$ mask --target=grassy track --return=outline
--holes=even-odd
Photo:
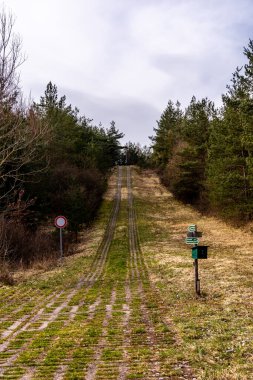
[[[71,369],[66,363],[71,362],[76,349],[84,338],[82,329],[86,327],[86,320],[92,320],[99,302],[97,294],[100,289],[98,283],[102,277],[114,232],[119,211],[121,190],[122,170],[119,168],[118,182],[116,192],[109,219],[103,239],[94,256],[88,259],[84,257],[74,261],[68,268],[63,268],[61,272],[47,280],[29,282],[13,289],[2,288],[1,328],[0,355],[0,377],[6,379],[13,379],[20,378],[24,379],[41,378],[62,378],[65,372],[75,373],[76,369]],[[86,361],[90,357],[87,350]]]
[[[91,239],[76,257],[69,258],[55,271],[30,278],[12,287],[4,286],[0,289],[0,379],[95,380],[126,380],[130,379],[157,380],[249,380],[253,378],[253,313],[252,309],[253,261],[250,254],[253,241],[250,232],[232,228],[212,218],[205,218],[189,207],[181,205],[160,185],[156,176],[150,172],[141,173],[136,169],[124,167],[117,170],[111,179],[109,192],[106,197]],[[210,246],[210,259],[200,262],[200,273],[202,296],[197,299],[194,293],[193,270],[190,249],[184,243],[187,224],[196,223],[203,232],[203,242]],[[238,235],[243,237],[238,244]]]
[[[115,188],[114,199],[105,201],[100,217],[100,223],[105,231],[100,243],[92,255],[84,255],[70,260],[55,273],[47,277],[42,277],[19,284],[12,288],[4,287],[0,290],[1,309],[0,313],[0,379],[52,379],[56,380],[65,379],[119,379],[192,379],[190,371],[184,363],[174,333],[163,321],[163,306],[150,284],[147,271],[139,245],[132,191],[130,168],[119,168]],[[121,193],[128,195],[121,199]],[[109,215],[108,223],[104,224]]]

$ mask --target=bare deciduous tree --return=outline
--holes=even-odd
[[[26,170],[22,170],[35,160],[38,153],[38,148],[45,136],[47,128],[43,124],[32,107],[25,107],[22,103],[22,95],[19,86],[19,76],[18,69],[25,59],[22,53],[22,43],[20,37],[14,33],[14,19],[12,14],[7,14],[4,9],[0,13],[0,200],[4,199],[10,194],[17,184],[24,180],[24,176],[31,175],[34,169]]]
[[[22,43],[21,39],[19,35],[14,33],[14,27],[15,21],[13,16],[11,13],[7,14],[4,9],[0,14],[0,103],[3,104],[6,102],[9,104],[15,102],[20,91],[19,88],[19,74],[17,70],[22,64],[25,60],[25,57],[22,52]]]

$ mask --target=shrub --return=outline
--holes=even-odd
[[[68,220],[68,229],[76,233],[85,225],[89,224],[94,217],[102,199],[102,195],[106,186],[106,181],[104,176],[96,169],[86,169],[75,166],[65,162],[56,166],[48,173],[44,176],[38,184],[32,184],[31,193],[39,197],[34,207],[43,219],[59,215],[65,215]]]
[[[21,223],[14,220],[2,220],[0,223],[0,237],[1,241],[0,250],[0,261],[6,263],[6,265],[21,265],[27,267],[32,265],[35,261],[47,259],[55,255],[56,243],[52,236],[50,234],[40,231],[32,232]]]

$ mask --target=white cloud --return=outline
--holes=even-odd
[[[123,0],[36,0],[8,0],[8,5],[17,17],[16,29],[22,35],[28,59],[22,69],[22,79],[25,92],[31,91],[35,97],[40,96],[49,80],[68,92],[68,100],[72,103],[76,100],[81,111],[95,119],[107,123],[109,118],[108,113],[113,112],[109,120],[118,118],[121,126],[127,134],[127,139],[136,140],[137,136],[140,141],[147,142],[147,136],[152,134],[152,127],[169,100],[180,100],[184,106],[188,104],[193,93],[198,97],[208,96],[218,101],[236,66],[244,62],[242,51],[252,33],[253,3],[249,0],[236,1],[200,0]]]

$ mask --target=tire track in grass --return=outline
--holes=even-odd
[[[143,333],[146,332],[146,343],[152,353],[152,358],[147,358],[149,362],[146,368],[145,380],[150,379],[193,379],[192,372],[188,364],[184,362],[184,366],[177,366],[178,374],[167,374],[175,372],[176,367],[174,363],[170,364],[171,370],[165,366],[161,358],[166,351],[167,347],[172,345],[177,346],[177,338],[172,329],[164,323],[163,316],[163,311],[161,307],[161,300],[158,299],[149,281],[148,271],[140,248],[133,199],[130,167],[127,167],[127,174],[128,197],[129,217],[129,232],[130,264],[131,268],[134,268],[134,273],[132,270],[132,281],[137,283],[134,287],[133,294],[135,295],[137,302],[139,297],[139,314],[140,320],[144,325]]]
[[[97,282],[91,290],[92,294],[96,294],[97,298],[93,298],[91,304],[87,306],[87,312],[80,317],[83,319],[76,319],[73,325],[69,328],[70,334],[67,329],[64,334],[67,338],[73,331],[74,339],[74,344],[72,345],[71,352],[59,363],[59,367],[63,364],[67,364],[64,369],[64,373],[61,372],[61,377],[65,379],[84,379],[89,365],[92,363],[96,353],[102,331],[102,322],[105,318],[107,311],[107,307],[110,303],[110,299],[113,290],[110,283],[108,285]],[[53,378],[57,380],[57,377]]]
[[[113,351],[114,342],[110,342],[110,328],[111,330],[110,322],[112,319],[114,328],[115,328],[115,319],[112,314],[114,311],[116,299],[116,294],[120,293],[120,289],[118,286],[117,280],[110,278],[108,271],[112,265],[113,255],[111,251],[103,274],[101,272],[101,285],[103,285],[102,292],[100,293],[101,301],[104,306],[105,313],[103,317],[100,313],[95,320],[92,328],[90,325],[87,332],[89,335],[94,328],[96,336],[96,330],[101,328],[100,335],[99,333],[100,338],[94,341],[89,347],[93,353],[93,356],[90,351],[89,359],[88,359],[83,367],[77,374],[81,378],[89,379],[102,378],[107,379],[111,378],[111,373],[113,369],[111,364],[108,368],[106,357],[108,353]],[[121,203],[121,189],[122,183],[118,184],[116,212],[112,217],[112,224],[113,228],[109,229],[106,234],[109,238],[109,243],[106,243],[105,248],[108,254],[113,239]],[[88,341],[87,334],[83,341]],[[109,293],[111,287],[111,296]],[[120,168],[121,174],[122,172],[122,168]],[[84,353],[80,353],[81,356]]]
[[[53,344],[58,341],[57,337],[59,336],[55,335],[52,340],[52,345],[47,353],[43,351],[41,355],[37,358],[36,363],[37,365],[28,369],[24,375],[20,380],[29,380],[35,377],[36,379],[36,372],[38,376],[38,378],[43,378],[44,375],[40,376],[38,372],[38,364],[40,365],[40,369],[43,373],[43,361],[54,352],[54,347],[56,352],[57,348]],[[51,367],[46,363],[47,371],[47,378],[52,375],[54,379],[59,379],[63,378],[68,368],[67,361],[59,366],[56,360]],[[100,298],[99,298],[87,308],[87,323],[91,321],[94,317],[96,309],[100,303]],[[62,328],[68,327],[72,322],[75,323],[74,320],[77,314],[76,307],[74,311],[74,317],[70,313],[70,318],[64,321]]]
[[[1,299],[0,308],[0,322],[6,318],[6,317],[10,317],[12,312],[16,313],[17,308],[21,308],[30,303],[34,297],[38,298],[38,299],[42,298],[45,294],[40,294],[42,290],[38,289],[34,289],[28,294],[30,295],[24,294],[24,293],[22,289],[18,289],[18,290],[14,287],[17,291],[16,290],[16,294],[14,289],[13,288],[13,293],[11,297],[8,296],[9,293],[6,291],[7,294],[2,294],[0,295]],[[5,312],[8,312],[8,315],[6,316]]]
[[[90,303],[84,301],[81,309],[76,314],[74,319],[70,319],[64,320],[60,329],[55,331],[54,336],[51,336],[51,341],[48,349],[43,351],[41,355],[36,360],[36,365],[27,369],[25,375],[35,379],[59,379],[64,378],[68,370],[72,360],[72,355],[78,344],[78,340],[81,340],[85,330],[90,323],[91,325],[101,301],[99,297]]]
[[[62,296],[63,292],[55,293],[44,299],[44,303],[50,300],[51,304],[46,304],[44,308],[43,308],[39,302],[40,307],[38,311],[34,313],[28,314],[22,317],[16,328],[14,327],[17,321],[13,321],[12,325],[3,331],[2,336],[3,340],[5,340],[0,346],[0,352],[5,351],[12,339],[16,337],[21,332],[28,331],[28,326],[35,322],[39,324],[39,318],[44,319],[40,326],[38,328],[38,330],[43,330],[49,323],[54,321],[58,316],[61,310],[66,307],[77,292],[79,288],[90,283],[92,285],[99,277],[103,270],[110,243],[115,227],[120,201],[120,193],[122,178],[122,169],[120,166],[118,173],[118,178],[117,189],[114,201],[114,206],[102,241],[91,267],[90,273],[85,277],[77,282],[76,289],[70,292],[70,294],[66,295],[65,300],[60,305],[56,306],[52,313],[46,313],[45,309],[50,308],[57,299]],[[24,325],[19,330],[17,327],[28,319],[30,321]],[[12,335],[10,339],[5,339],[11,335]],[[29,296],[33,299],[33,294]]]
[[[176,357],[168,358],[168,350],[176,345],[175,332],[163,322],[163,304],[149,282],[148,271],[139,244],[132,190],[131,171],[128,166],[126,173],[128,196],[127,200],[121,203],[122,168],[118,168],[118,177],[113,205],[102,241],[91,264],[89,273],[85,275],[71,288],[62,292],[57,292],[41,299],[41,305],[37,305],[36,313],[31,314],[27,320],[23,320],[22,314],[8,326],[3,333],[5,344],[0,351],[0,356],[5,362],[0,363],[0,378],[28,380],[42,379],[53,380],[75,380],[79,379],[92,380],[121,380],[134,379],[153,380],[192,379],[191,373],[174,361]],[[128,219],[128,234],[126,227]]]
[[[83,283],[89,283],[92,285],[98,278],[102,272],[108,250],[108,240],[112,239],[112,234],[111,230],[114,226],[116,222],[115,214],[118,214],[120,196],[118,196],[121,186],[121,169],[120,167],[118,177],[118,185],[114,208],[112,214],[113,214],[109,221],[103,241],[98,251],[97,257],[93,264],[94,271],[91,270],[89,275],[78,283],[76,289],[70,292],[62,303],[54,309],[52,313],[45,315],[45,308],[40,308],[36,314],[26,316],[12,324],[5,332],[4,338],[12,335],[9,339],[5,340],[0,347],[0,352],[4,352],[4,357],[9,356],[7,360],[4,361],[3,365],[0,364],[0,374],[3,374],[8,367],[19,357],[19,353],[11,354],[11,349],[8,355],[7,348],[12,341],[21,333],[28,330],[28,328],[32,323],[37,322],[39,318],[47,319],[39,326],[38,331],[46,329],[49,324],[55,321],[65,307],[66,308]],[[25,343],[25,347],[21,346],[19,350],[21,352],[32,342],[33,338],[31,338]],[[15,329],[27,319],[31,318],[30,321],[23,325],[20,329]],[[46,302],[50,299],[54,298],[54,302],[62,293],[51,296]],[[73,315],[72,315],[70,310],[70,321]],[[46,305],[46,307],[52,306],[52,301],[50,305]],[[75,308],[75,313],[77,312],[77,308]]]
[[[123,305],[125,301],[125,286],[127,254],[126,239],[121,240],[120,233],[122,229],[121,223],[122,217],[120,213],[116,231],[110,251],[104,272],[102,276],[100,293],[101,301],[101,306],[103,308],[93,321],[93,325],[88,325],[86,330],[83,334],[83,338],[80,343],[80,350],[77,349],[73,356],[76,360],[71,365],[64,379],[70,379],[74,378],[79,379],[117,379],[122,353],[119,348],[123,339],[123,327],[122,320],[125,313]],[[114,291],[118,295],[112,303],[112,295]],[[121,248],[122,242],[124,251],[121,258]],[[89,339],[89,334],[91,334],[92,339]],[[126,223],[126,218],[123,222]]]
[[[172,335],[171,346],[175,347],[177,352],[181,353],[180,347],[183,343],[183,342],[171,320],[168,320],[166,312],[166,308],[163,304],[163,301],[158,291],[152,285],[149,280],[149,271],[147,267],[141,250],[140,249],[139,253],[141,257],[141,261],[148,280],[148,284],[147,284],[151,291],[151,305],[156,305],[157,308],[155,312],[160,321],[160,325],[163,329],[163,325],[167,331],[168,328]],[[172,364],[173,369],[177,370],[181,374],[176,377],[176,379],[189,380],[195,380],[196,378],[191,367],[190,366],[187,360],[182,360],[180,354],[180,359]],[[144,296],[149,292],[143,292]],[[159,300],[159,302],[155,301]],[[165,350],[166,352],[166,345]],[[145,283],[142,284],[145,285]],[[154,310],[154,308],[151,309]]]
[[[3,343],[0,344],[0,353],[4,352],[9,345],[13,340],[13,339],[17,337],[19,333],[26,331],[28,331],[28,327],[33,323],[42,315],[44,310],[46,306],[39,309],[33,314],[29,314],[22,317],[22,321],[18,320],[15,322],[2,333]],[[48,302],[48,301],[52,302],[52,300],[56,300],[60,296],[62,292],[58,294],[56,294],[56,293],[47,297],[44,301],[44,302]],[[25,323],[19,328],[14,329],[14,324],[17,323],[17,327],[19,327],[24,321]],[[0,365],[0,374],[1,372],[1,363]],[[1,358],[0,356],[0,360],[1,362]]]
[[[131,343],[130,338],[130,333],[129,322],[131,314],[131,306],[130,308],[131,300],[131,292],[129,280],[129,267],[128,270],[128,278],[125,285],[125,302],[123,305],[123,311],[124,313],[122,323],[122,330],[124,335],[123,338],[122,351],[123,349],[123,358],[122,362],[119,367],[119,372],[117,380],[125,380],[128,372],[128,364],[129,360],[128,349],[129,348]]]
[[[37,320],[43,313],[45,308],[41,308],[36,314],[32,316],[32,318],[19,329],[12,334],[11,338],[6,340],[0,347],[1,353],[4,359],[3,363],[0,364],[0,375],[3,375],[8,368],[16,361],[21,353],[25,350],[29,349],[29,346],[38,334],[36,334],[36,330],[29,330],[29,328],[34,322],[35,324]],[[27,339],[23,336],[21,345],[19,342],[20,337],[23,333],[27,333]],[[19,343],[17,348],[15,346],[15,342],[14,338],[16,338],[16,342]],[[12,345],[9,350],[6,350],[10,344]],[[14,346],[15,348],[11,347]],[[52,300],[50,303],[51,304]]]
[[[139,317],[136,321],[132,321],[132,339],[136,339],[138,347],[145,354],[139,359],[135,358],[133,362],[135,366],[132,365],[132,376],[134,372],[141,378],[141,371],[145,379],[152,378],[160,379],[160,372],[161,368],[159,360],[157,356],[157,343],[155,336],[154,328],[152,325],[151,318],[149,317],[143,295],[143,291],[142,280],[145,279],[145,272],[142,261],[140,257],[140,250],[136,224],[136,220],[133,202],[131,175],[130,166],[127,169],[128,204],[129,236],[130,266],[135,269],[132,272],[132,283],[134,284],[133,293],[137,302],[138,303],[132,306],[136,309],[134,314]],[[139,344],[138,334],[140,334],[143,342]],[[151,359],[150,353],[154,350],[153,359]]]
[[[94,380],[97,372],[99,363],[101,359],[102,352],[106,345],[106,338],[108,334],[108,326],[109,322],[112,317],[112,313],[113,309],[116,299],[116,293],[115,288],[112,292],[110,302],[106,307],[106,312],[105,317],[102,324],[102,332],[101,337],[99,341],[93,361],[89,366],[87,370],[87,373],[85,377],[85,380]]]
[[[21,366],[23,371],[25,372],[24,379],[28,379],[32,378],[46,357],[51,346],[53,346],[58,339],[58,333],[66,327],[72,322],[72,317],[71,313],[72,309],[70,306],[70,312],[66,313],[61,313],[58,318],[53,324],[53,320],[44,330],[32,330],[31,333],[33,333],[28,339],[26,343],[22,347],[21,351],[15,354],[8,359],[8,367],[15,361],[16,367]],[[26,356],[31,352],[31,358],[27,360]],[[55,326],[59,326],[55,330]],[[26,363],[24,367],[24,365],[24,359]]]
[[[27,303],[22,298],[17,300],[16,306],[14,305],[11,311],[7,306],[7,310],[5,313],[4,317],[1,318],[0,328],[1,334],[0,341],[2,342],[12,334],[22,323],[31,318],[36,314],[36,310],[39,310],[41,307],[41,303],[47,302],[54,298],[57,298],[57,294],[55,293],[48,295],[49,296],[41,295],[38,298],[35,294],[39,292],[35,292],[31,294]],[[20,302],[23,302],[23,304],[19,305]],[[35,304],[34,299],[36,299],[36,303]],[[30,309],[33,312],[29,312]],[[19,297],[19,294],[16,296]],[[6,315],[7,312],[9,313]],[[0,351],[1,353],[1,348]]]
[[[65,319],[65,328],[74,319],[78,312],[78,309],[85,303],[85,297],[78,305],[74,305],[70,308],[69,313],[63,313],[63,311],[69,305],[73,298],[77,293],[79,289],[86,285],[85,294],[93,286],[95,282],[99,280],[103,271],[115,228],[118,214],[120,206],[121,194],[122,172],[122,168],[119,168],[118,173],[118,180],[116,192],[114,200],[114,205],[103,238],[91,267],[90,273],[79,281],[75,289],[67,295],[63,296],[64,301],[54,308],[51,313],[44,313],[44,310],[40,309],[40,320],[44,320],[37,328],[29,331],[39,332],[44,330],[61,316]],[[89,316],[88,320],[91,321],[98,306],[101,300],[97,299],[95,303],[91,305],[88,311]],[[68,369],[68,365],[61,365],[56,372],[56,378],[63,377],[65,373]],[[28,368],[24,375],[24,379],[30,379],[36,374],[36,367],[32,368]],[[16,353],[9,357],[5,366],[9,367],[12,363],[18,359],[19,354]],[[34,340],[34,336],[27,341],[25,347],[23,346],[20,350],[21,354],[25,350],[29,350],[29,346]],[[38,357],[38,363],[42,363],[47,356],[47,352]],[[0,374],[5,372],[5,369],[0,368]],[[52,303],[46,307],[53,307]],[[16,337],[18,334],[18,330],[15,335]],[[36,318],[36,322],[38,325],[38,321]]]

